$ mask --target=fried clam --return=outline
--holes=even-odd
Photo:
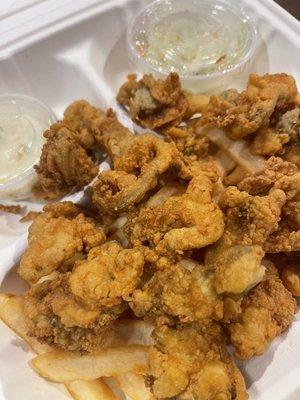
[[[100,134],[99,133],[99,128],[103,123],[106,117],[105,112],[93,106],[88,102],[84,100],[77,100],[69,105],[64,112],[63,123],[76,133],[78,140],[83,147],[88,150],[97,147],[96,135]]]
[[[267,162],[265,171],[244,179],[238,184],[239,188],[245,190],[251,194],[263,195],[271,189],[276,190],[282,190],[285,194],[287,200],[282,209],[281,217],[281,221],[276,230],[268,237],[264,246],[264,250],[268,253],[276,253],[288,251],[297,251],[300,247],[300,232],[299,209],[300,175],[299,170],[295,164],[285,161],[278,157],[270,157]]]
[[[128,297],[138,285],[143,271],[144,261],[143,253],[137,249],[124,249],[116,242],[108,242],[100,246],[93,248],[89,253],[87,259],[75,262],[73,271],[46,278],[40,283],[33,286],[25,296],[25,311],[30,335],[35,337],[40,341],[62,349],[84,352],[98,350],[109,338],[108,331],[113,329],[113,323],[127,307],[123,299]]]
[[[88,184],[98,174],[98,168],[89,155],[86,150],[81,144],[76,134],[67,127],[61,123],[55,123],[44,134],[46,141],[42,149],[42,153],[39,162],[35,167],[37,175],[37,182],[33,190],[36,197],[40,197],[50,199],[56,198],[64,195],[72,191],[77,188],[81,188]]]
[[[253,174],[252,176],[248,176],[243,179],[238,185],[239,190],[246,191],[252,195],[264,195],[268,193],[270,189],[274,187],[275,183],[283,178],[288,179],[284,177],[292,177],[297,173],[298,169],[296,165],[290,162],[282,160],[283,159],[279,157],[271,156],[266,162],[264,170]]]
[[[283,208],[282,217],[283,217],[278,230],[270,235],[266,242],[264,247],[266,252],[271,253],[287,252],[300,250],[300,219],[299,215],[300,205],[300,170],[293,175],[289,176],[285,176],[278,180],[274,185],[275,188],[279,188],[285,192],[288,200]]]
[[[188,185],[185,193],[179,196],[172,196],[166,199],[163,204],[156,206],[142,208],[136,217],[132,218],[128,226],[130,239],[133,245],[138,245],[142,244],[153,249],[160,254],[181,253],[184,251],[201,248],[217,241],[222,235],[224,228],[223,214],[212,198],[213,186],[213,182],[217,179],[214,168],[211,164],[193,164],[191,167],[191,179],[188,180]]]
[[[291,262],[291,263],[282,268],[281,275],[281,279],[285,287],[291,292],[293,296],[298,297],[300,297],[300,264],[296,262]]]
[[[90,249],[99,245],[105,241],[105,235],[102,229],[95,224],[90,218],[85,217],[81,209],[70,202],[64,202],[45,206],[43,212],[35,218],[32,224],[29,228],[28,243],[28,247],[22,256],[18,270],[19,275],[30,284],[36,283],[41,278],[50,274],[54,271],[66,271],[72,268],[75,261],[86,257]]]
[[[254,154],[262,155],[266,156],[275,154],[284,150],[291,146],[299,144],[300,138],[300,108],[296,108],[288,111],[281,116],[280,117],[277,123],[274,127],[265,127],[260,129],[256,132],[255,137],[253,141],[250,146],[250,151]]]
[[[266,241],[264,245],[264,249],[266,253],[276,253],[296,251],[300,251],[300,230],[294,231],[289,229],[289,228],[286,224],[282,223],[277,231],[270,235]]]
[[[82,261],[77,263],[69,279],[70,288],[73,294],[84,304],[92,308],[96,308],[100,306],[109,307],[121,304],[134,290],[138,285],[143,272],[144,260],[143,252],[137,248],[129,249],[124,249],[117,241],[110,241],[98,247],[96,247],[89,252],[87,260]]]
[[[109,154],[113,162],[114,158],[120,156],[123,150],[126,146],[134,134],[127,128],[121,124],[112,109],[109,109],[105,112],[102,110],[93,106],[85,100],[74,101],[65,111],[64,114],[63,123],[71,129],[76,135],[79,141],[84,148],[93,150],[97,149],[101,149]]]
[[[263,278],[265,269],[261,262],[264,256],[263,247],[269,235],[278,229],[279,223],[281,216],[281,210],[286,201],[286,195],[281,189],[272,189],[268,195],[264,196],[252,196],[245,192],[240,191],[235,187],[229,187],[223,193],[219,203],[225,215],[225,230],[221,239],[206,252],[205,263],[207,267],[214,269],[215,273],[215,282],[217,293],[243,294],[259,283]]]
[[[165,80],[161,79],[156,79],[151,75],[144,75],[142,79],[137,81],[135,75],[129,75],[127,81],[121,87],[117,96],[117,101],[122,105],[128,108],[132,119],[143,127],[158,130],[171,126],[176,126],[181,122],[188,110],[189,106],[186,94],[182,90],[178,74],[171,72]]]
[[[166,141],[174,143],[177,148],[184,156],[193,159],[191,160],[204,159],[208,155],[209,151],[209,142],[208,138],[204,136],[197,130],[192,126],[183,126],[177,127],[173,126],[163,131]]]
[[[130,299],[129,304],[137,317],[147,317],[156,320],[162,320],[172,322],[173,320],[185,323],[208,320],[220,320],[223,315],[223,306],[221,297],[217,295],[214,286],[214,275],[212,271],[206,270],[204,266],[194,260],[187,258],[182,258],[177,262],[173,262],[162,256],[153,267],[155,272],[151,278],[145,284],[134,291]]]
[[[113,307],[104,307],[90,308],[75,298],[70,289],[69,281],[71,273],[59,274],[55,279],[49,279],[35,285],[26,293],[24,309],[28,331],[28,335],[34,337],[42,343],[46,343],[51,346],[69,351],[88,352],[95,351],[105,344],[115,321],[125,308],[124,304],[119,304]]]
[[[291,294],[284,286],[278,275],[276,268],[270,262],[267,267],[266,274],[262,282],[248,293],[241,302],[240,311],[233,321],[226,326],[226,330],[228,331],[230,340],[235,350],[235,355],[241,359],[248,359],[255,355],[259,355],[263,354],[273,339],[284,331],[292,323],[293,317],[296,311],[296,303]]]
[[[281,154],[281,158],[286,161],[287,161],[296,165],[299,170],[300,168],[300,145],[293,145],[295,146],[290,146],[285,148],[283,154]]]
[[[189,174],[189,170],[184,163],[179,153],[173,144],[166,143],[159,138],[149,134],[135,135],[130,140],[120,156],[114,159],[114,170],[101,172],[93,186],[93,202],[101,210],[109,214],[117,214],[128,210],[142,200],[146,194],[157,185],[159,177],[169,169],[174,168],[178,170],[180,175],[184,176]]]
[[[260,128],[268,126],[271,118],[277,113],[283,113],[294,106],[297,90],[294,78],[286,74],[278,74],[258,76],[253,74],[249,78],[247,89],[240,93],[233,89],[228,90],[222,93],[218,96],[211,96],[208,106],[203,112],[204,117],[201,123],[212,123],[225,131],[230,138],[237,139],[247,136],[255,132]]]
[[[150,350],[149,359],[150,369],[145,381],[150,387],[156,399],[172,399],[176,397],[181,400],[199,399],[204,400],[215,400],[219,399],[234,400],[244,400],[248,399],[243,378],[237,367],[233,363],[226,349],[224,338],[220,327],[213,324],[200,325],[196,324],[186,324],[173,327],[163,325],[156,328],[152,333],[156,345]]]

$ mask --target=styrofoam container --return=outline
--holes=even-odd
[[[48,105],[60,118],[65,107],[74,100],[84,98],[100,108],[113,107],[124,124],[132,128],[132,123],[116,103],[115,96],[127,73],[132,72],[126,50],[126,29],[132,18],[149,2],[134,0],[6,0],[0,2],[0,93],[20,93],[35,97]],[[243,5],[256,20],[258,28],[258,43],[250,70],[255,73],[286,72],[293,75],[300,86],[300,23],[271,0],[243,0]],[[241,365],[252,400],[300,400],[300,316],[298,312],[291,328],[273,342],[266,353]],[[0,322],[0,400],[53,400],[65,400],[70,398],[63,386],[47,382],[37,376],[26,363],[34,356],[29,348]],[[0,291],[18,293],[24,291],[24,284],[18,278],[14,267],[26,246],[28,224],[19,223],[19,216],[0,214]],[[247,74],[243,74],[230,85],[239,89],[245,87]],[[40,210],[42,203],[22,202],[30,210]],[[78,202],[82,195],[78,193],[68,197]]]

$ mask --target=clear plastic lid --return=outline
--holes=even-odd
[[[35,177],[34,165],[38,162],[44,141],[43,133],[56,119],[52,110],[43,103],[36,99],[25,95],[15,94],[6,94],[0,96],[0,151],[1,155],[0,164],[0,198],[21,199],[27,198],[30,194],[31,187],[34,183]]]
[[[127,43],[129,55],[135,66],[141,73],[152,72],[164,75],[174,71],[179,73],[183,83],[188,84],[195,89],[195,84],[200,83],[200,90],[207,90],[208,81],[215,86],[225,83],[221,80],[232,78],[237,73],[241,72],[247,65],[255,49],[257,34],[255,24],[247,13],[241,7],[239,2],[232,0],[157,0],[144,9],[134,20],[128,29],[127,36]]]

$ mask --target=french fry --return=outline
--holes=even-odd
[[[236,140],[231,140],[225,133],[225,132],[218,128],[208,124],[208,125],[202,127],[198,127],[198,133],[203,136],[206,136],[209,140],[217,145],[221,149],[237,164],[246,172],[252,174],[262,171],[265,167],[265,159],[261,156],[253,155],[249,150],[248,145],[246,141],[242,139]]]
[[[105,348],[96,353],[91,354],[81,355],[60,351],[54,351],[44,354],[38,356],[32,360],[31,364],[34,370],[46,379],[57,382],[65,382],[77,380],[91,380],[99,378],[103,376],[112,377],[129,372],[145,373],[148,365],[148,348],[144,346],[118,346],[120,347]]]
[[[246,175],[245,171],[239,166],[237,166],[233,171],[224,178],[224,182],[227,186],[234,185],[238,185],[238,184]]]
[[[141,375],[133,373],[125,373],[127,374],[120,375],[116,377],[116,380],[124,394],[132,400],[153,400],[155,399],[150,390],[145,384],[144,377]]]
[[[27,328],[24,316],[24,300],[23,296],[19,296],[8,294],[0,293],[0,319],[12,330],[28,344],[36,354],[42,354],[52,350],[50,346],[43,344],[39,343],[35,338],[27,336]]]
[[[176,194],[180,194],[179,188],[174,185],[167,185],[163,187],[157,192],[152,196],[150,198],[146,203],[145,206],[148,207],[154,207],[162,205],[168,198]]]
[[[79,380],[71,382],[66,385],[67,389],[75,400],[117,400],[117,398],[110,388],[100,378],[95,380],[85,381]]]
[[[229,172],[233,170],[236,165],[236,164],[232,159],[224,150],[221,149],[217,151],[217,152],[214,156],[215,161],[218,167],[219,172],[221,173],[222,177],[226,176]]]
[[[38,354],[43,354],[52,350],[50,346],[41,344],[35,338],[27,336],[27,329],[24,317],[24,300],[23,296],[18,296],[0,293],[0,319],[32,348],[32,350]],[[75,400],[117,400],[117,399],[110,389],[100,378],[96,380],[88,381],[75,381],[65,384],[66,387]]]

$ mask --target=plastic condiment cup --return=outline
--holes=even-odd
[[[156,0],[144,9],[134,18],[127,31],[127,48],[130,59],[134,67],[141,73],[152,73],[158,77],[166,77],[168,73],[174,71],[179,73],[183,86],[187,89],[194,92],[207,92],[226,86],[236,77],[247,70],[256,47],[257,35],[256,24],[237,0]],[[153,38],[163,25],[167,35],[161,34],[161,38],[155,44],[157,51],[161,51],[157,57],[151,49]],[[195,65],[195,60],[190,61],[198,50],[204,51],[202,61]],[[175,44],[161,43],[171,37],[175,38]],[[240,54],[236,52],[236,48],[231,48],[232,43],[238,43]],[[177,61],[182,57],[187,62],[179,66]],[[173,32],[177,23],[178,32]],[[189,60],[189,50],[192,55]],[[184,44],[181,48],[178,44]],[[219,48],[219,56],[213,57],[218,54]]]
[[[53,123],[57,121],[55,114],[47,105],[37,99],[26,95],[18,94],[5,94],[0,96],[0,106],[6,107],[8,111],[17,104],[20,110],[30,110],[32,116],[36,115],[39,120],[43,121],[43,123],[45,130]],[[34,168],[34,164],[38,163],[39,157],[37,157],[29,168],[25,171],[3,183],[0,183],[0,199],[23,200],[31,197],[31,190],[36,180],[36,174]],[[43,135],[43,130],[34,132],[37,135]],[[1,111],[0,116],[1,118]]]

